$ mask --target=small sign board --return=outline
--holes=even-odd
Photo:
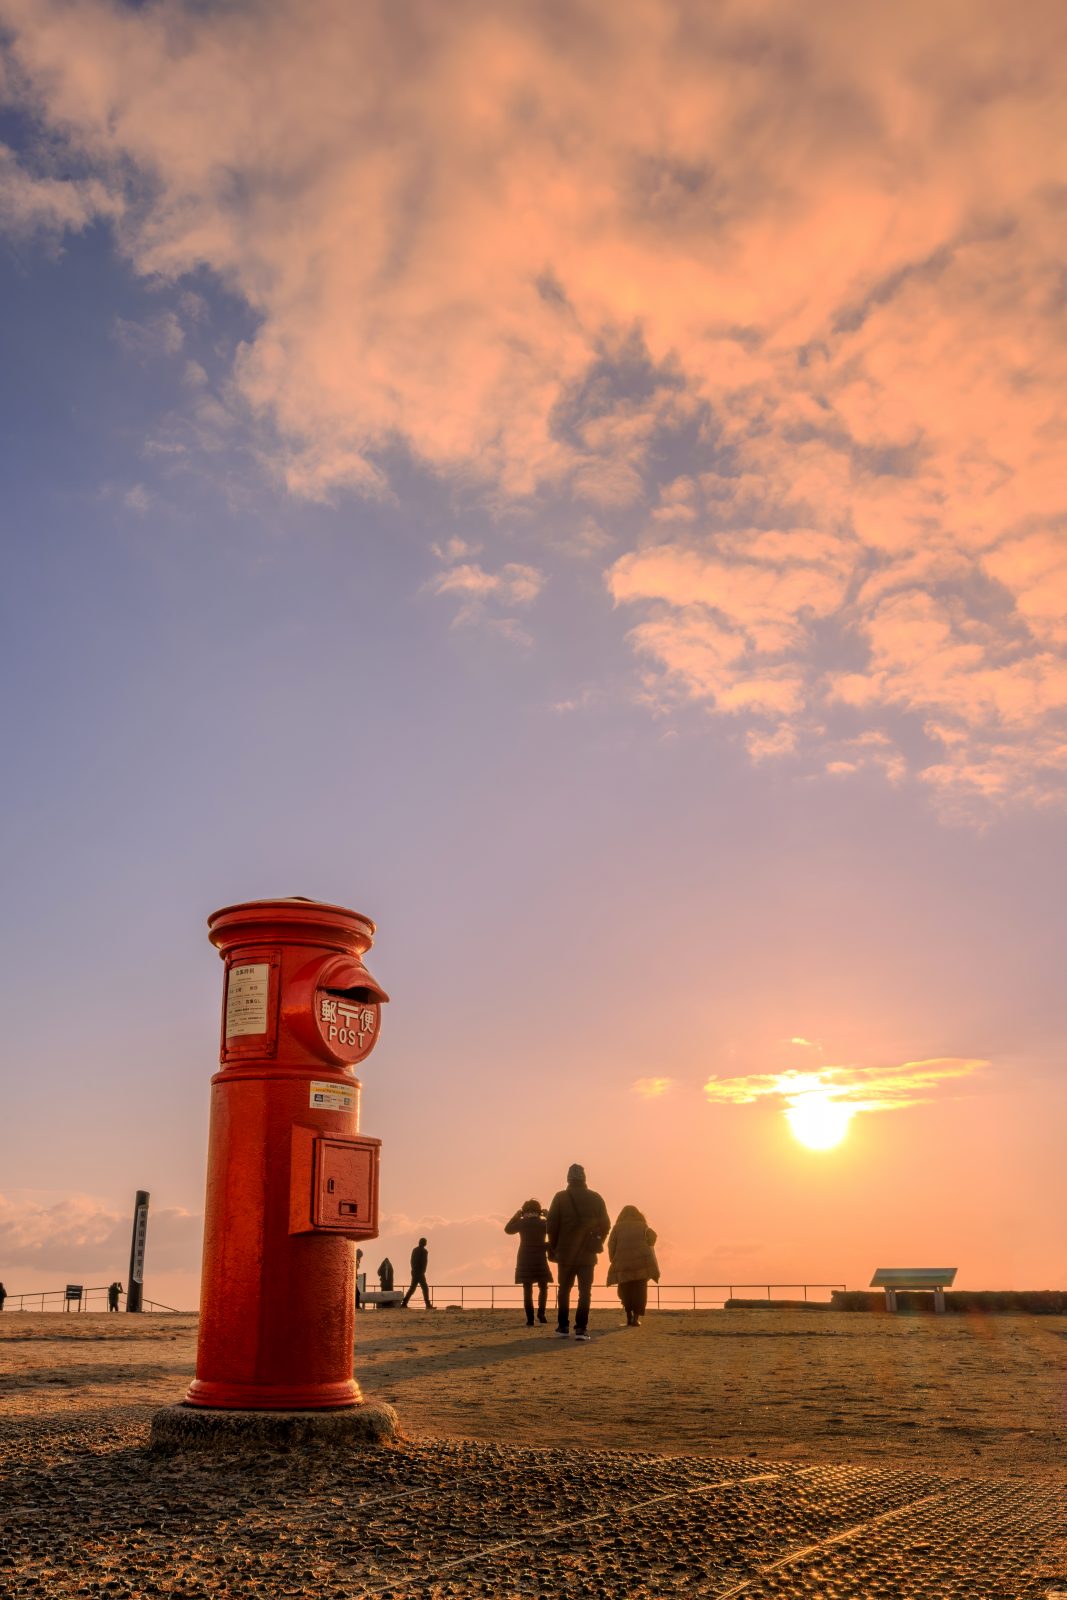
[[[64,1294],[65,1302],[69,1304],[71,1302],[80,1304],[83,1295],[84,1289],[82,1285],[70,1284],[66,1284]]]
[[[270,984],[270,963],[254,963],[229,968],[227,976],[225,1018],[225,1034],[227,1039],[241,1036],[266,1034],[268,1027],[268,1007]]]

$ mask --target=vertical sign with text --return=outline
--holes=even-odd
[[[146,1191],[137,1191],[135,1199],[127,1296],[126,1312],[141,1312],[143,1301],[143,1281],[150,1194]]]

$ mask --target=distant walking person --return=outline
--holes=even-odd
[[[546,1311],[548,1284],[553,1280],[548,1261],[548,1226],[546,1214],[536,1198],[524,1202],[521,1208],[505,1225],[504,1231],[508,1234],[518,1234],[520,1239],[515,1270],[515,1282],[523,1287],[523,1299],[527,1326],[534,1326],[533,1285],[539,1285],[537,1321],[542,1324],[547,1323]]]
[[[116,1280],[109,1284],[107,1291],[108,1305],[108,1313],[119,1313],[119,1298],[123,1291],[122,1285],[120,1281]]]
[[[0,1312],[3,1311],[5,1302],[7,1297],[7,1292],[4,1284],[0,1281]]]
[[[602,1197],[587,1187],[585,1169],[574,1163],[567,1172],[567,1188],[554,1195],[548,1214],[549,1258],[559,1262],[559,1274],[556,1336],[569,1337],[570,1294],[576,1280],[578,1285],[578,1300],[575,1318],[575,1339],[588,1343],[588,1321],[596,1259],[610,1230],[610,1220]]]
[[[412,1250],[410,1260],[411,1276],[409,1285],[402,1302],[402,1307],[407,1307],[416,1289],[421,1288],[425,1304],[427,1310],[432,1309],[426,1277],[428,1262],[427,1240],[421,1237],[417,1246]]]
[[[608,1238],[607,1245],[610,1264],[607,1279],[609,1285],[617,1285],[617,1293],[627,1316],[627,1326],[639,1326],[647,1306],[648,1280],[660,1280],[660,1270],[654,1247],[658,1235],[648,1225],[645,1216],[636,1206],[626,1205],[620,1212]]]

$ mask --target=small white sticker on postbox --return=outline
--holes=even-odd
[[[335,1082],[327,1081],[311,1081],[310,1086],[309,1104],[311,1109],[326,1111],[351,1111],[355,1109],[355,1091]]]
[[[227,985],[225,1029],[227,1038],[267,1033],[270,969],[269,962],[241,966],[234,966],[229,969]]]

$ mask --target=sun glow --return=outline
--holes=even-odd
[[[835,1100],[826,1092],[809,1092],[797,1096],[784,1112],[791,1129],[800,1143],[813,1150],[827,1150],[839,1144],[845,1135],[854,1112],[854,1107]]]

